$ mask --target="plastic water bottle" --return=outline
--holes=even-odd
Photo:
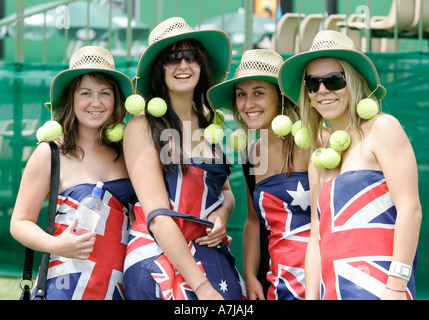
[[[93,189],[91,194],[83,198],[80,203],[77,209],[76,215],[78,220],[78,224],[75,231],[76,234],[82,234],[94,231],[97,225],[101,212],[103,204],[101,197],[102,192],[103,182],[98,181],[96,185]]]

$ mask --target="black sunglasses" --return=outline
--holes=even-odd
[[[196,62],[198,62],[198,53],[196,49],[187,49],[185,50],[173,51],[168,55],[167,55],[165,60],[165,64],[168,68],[169,65],[172,66],[180,64],[183,59],[185,59],[188,64]]]
[[[324,85],[328,90],[339,90],[345,87],[346,85],[345,75],[344,72],[333,72],[319,77],[320,76],[306,75],[304,78],[304,83],[307,89],[310,93],[314,93],[318,91],[321,83],[322,81]]]

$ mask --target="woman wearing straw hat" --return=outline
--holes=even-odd
[[[378,113],[378,102],[385,94],[385,90],[380,84],[378,74],[373,64],[366,55],[354,49],[353,41],[342,33],[326,30],[317,34],[309,51],[294,56],[285,61],[279,76],[282,91],[293,100],[299,101],[303,124],[309,133],[312,150],[321,147],[313,155],[309,173],[312,202],[311,234],[306,257],[306,297],[319,299],[415,299],[416,252],[422,214],[418,191],[417,165],[412,147],[398,120],[388,114]],[[324,119],[329,124],[329,128],[323,128]]]
[[[213,107],[231,109],[236,120],[246,132],[250,129],[258,131],[260,138],[251,144],[248,161],[254,168],[254,188],[248,175],[248,214],[244,230],[244,268],[247,291],[249,299],[265,299],[262,285],[257,279],[257,274],[260,267],[260,221],[262,221],[269,233],[268,240],[268,250],[270,258],[269,271],[266,276],[270,286],[267,293],[267,299],[274,300],[304,299],[304,257],[310,229],[310,195],[307,170],[309,161],[309,153],[294,144],[292,133],[280,138],[273,130],[271,125],[274,118],[280,114],[287,116],[293,121],[298,121],[298,116],[290,101],[281,95],[278,83],[278,73],[283,62],[282,57],[274,51],[259,49],[244,52],[234,78],[211,88],[208,93],[209,100]],[[267,154],[266,163],[254,163],[257,154]]]
[[[52,83],[48,107],[57,121],[62,127],[63,133],[56,142],[60,152],[60,174],[57,213],[55,217],[55,234],[51,236],[37,226],[36,222],[43,203],[50,191],[50,168],[51,150],[47,143],[40,143],[30,158],[25,168],[11,221],[11,233],[15,238],[26,246],[38,251],[51,253],[46,288],[46,299],[122,299],[122,273],[126,247],[127,232],[129,203],[135,204],[135,195],[126,168],[121,143],[110,141],[105,131],[112,125],[121,124],[126,113],[124,106],[125,96],[132,94],[132,82],[126,75],[115,70],[113,55],[103,48],[96,46],[87,46],[76,51],[70,59],[69,69],[58,74]],[[94,232],[79,234],[74,232],[77,226],[76,210],[82,198],[90,194],[98,180],[104,183],[101,199],[104,204],[99,221]]]
[[[132,118],[127,125],[124,138],[124,149],[127,167],[139,200],[135,207],[136,220],[132,224],[125,263],[125,290],[127,299],[242,299],[243,292],[239,274],[232,262],[232,257],[226,244],[222,241],[226,235],[226,224],[234,206],[234,199],[227,179],[228,171],[224,155],[203,139],[201,128],[206,128],[209,124],[205,117],[209,104],[204,105],[206,92],[211,85],[222,80],[228,71],[231,57],[231,43],[223,31],[193,31],[182,18],[174,17],[166,20],[153,29],[149,38],[149,46],[138,63],[136,88],[149,102],[155,97],[165,100],[167,107],[166,113],[159,118],[148,113]]]

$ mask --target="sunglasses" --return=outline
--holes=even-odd
[[[321,83],[322,82],[326,88],[326,89],[331,90],[338,90],[343,89],[346,85],[345,75],[344,72],[333,72],[319,77],[320,76],[306,75],[304,78],[304,83],[307,89],[310,93],[314,93],[318,91]]]
[[[185,50],[173,51],[168,55],[166,56],[164,66],[167,69],[174,68],[178,66],[182,61],[184,58],[186,62],[186,63],[192,67],[199,66],[198,58],[198,53],[196,49],[187,49]]]

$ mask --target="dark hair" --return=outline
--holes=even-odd
[[[84,155],[84,151],[78,144],[78,129],[76,116],[73,109],[74,99],[74,93],[78,87],[84,75],[88,75],[92,79],[101,84],[105,84],[111,88],[114,94],[115,102],[114,110],[112,115],[99,129],[97,136],[97,142],[102,145],[110,147],[116,151],[117,155],[116,159],[118,159],[122,152],[122,142],[111,142],[107,137],[106,130],[109,126],[121,123],[126,115],[126,111],[124,107],[125,98],[115,79],[111,76],[107,74],[99,72],[90,72],[77,77],[72,80],[65,90],[61,100],[61,106],[56,113],[56,119],[62,126],[64,135],[59,147],[60,151],[65,155],[69,154],[77,158],[83,159]]]
[[[178,116],[171,106],[171,102],[168,89],[165,80],[165,71],[164,66],[167,56],[174,52],[176,53],[183,48],[195,49],[197,52],[197,61],[201,68],[200,78],[195,88],[193,99],[194,105],[198,118],[198,124],[200,128],[206,128],[214,116],[214,112],[207,100],[206,93],[208,89],[212,86],[212,74],[209,66],[208,55],[204,47],[199,41],[189,39],[176,42],[164,49],[157,57],[152,67],[151,74],[151,86],[149,94],[145,97],[147,102],[156,97],[162,97],[166,102],[168,107],[164,116],[160,118],[153,117],[148,113],[145,114],[151,128],[152,136],[155,145],[159,155],[165,145],[169,144],[171,141],[162,141],[161,136],[162,132],[167,129],[175,130],[179,135],[179,141],[173,141],[173,151],[178,158],[182,171],[186,173],[187,167],[185,163],[182,147],[183,135],[181,122]],[[165,172],[175,168],[175,163],[163,163],[163,168]],[[210,113],[209,122],[204,115],[204,108],[207,107]],[[217,148],[213,145],[212,149],[214,155]],[[170,153],[169,156],[175,156]]]

